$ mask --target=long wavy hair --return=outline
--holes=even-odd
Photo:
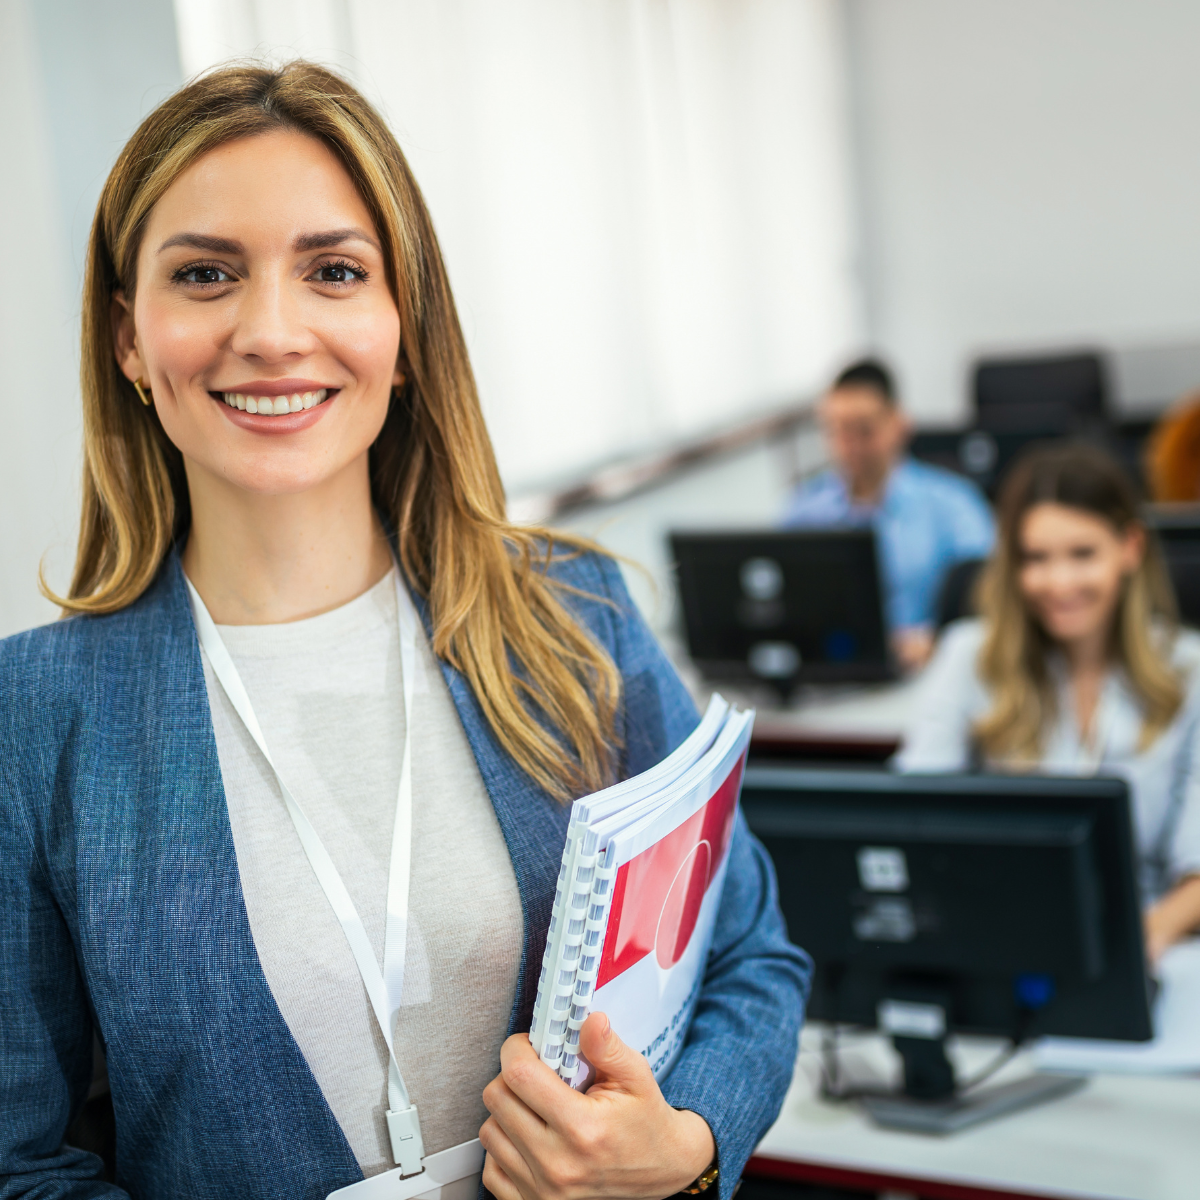
[[[1029,609],[1020,589],[1021,532],[1024,516],[1039,503],[1056,503],[1101,518],[1120,534],[1140,522],[1136,492],[1120,466],[1100,449],[1085,444],[1036,448],[1014,465],[998,499],[998,545],[981,577],[978,592],[979,607],[988,631],[977,662],[980,676],[992,695],[992,708],[976,724],[974,732],[982,750],[991,759],[1033,764],[1042,751],[1042,732],[1056,717],[1056,699],[1046,661],[1053,642]],[[1123,581],[1111,635],[1110,657],[1123,668],[1143,711],[1139,745],[1144,750],[1167,728],[1182,704],[1184,687],[1166,656],[1178,622],[1173,592],[1154,538],[1148,533],[1141,566]]]
[[[285,128],[318,137],[338,155],[372,214],[384,250],[389,285],[399,311],[405,384],[394,394],[381,433],[369,452],[373,501],[395,531],[401,567],[430,608],[433,652],[464,674],[499,742],[539,785],[560,799],[610,783],[615,771],[621,680],[615,665],[564,604],[566,588],[546,573],[561,544],[569,555],[597,548],[585,540],[507,522],[504,493],[443,262],[426,205],[395,138],[372,106],[346,80],[318,65],[298,60],[280,68],[236,64],[190,82],[148,115],[120,154],[101,195],[90,237],[83,298],[81,367],[85,438],[82,523],[74,573],[67,597],[50,596],[69,613],[106,614],[133,604],[154,579],[172,545],[188,532],[190,508],[182,456],[165,434],[153,407],[144,407],[115,361],[111,310],[118,288],[132,298],[139,241],[151,208],[189,164],[224,143]]]

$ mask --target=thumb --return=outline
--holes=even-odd
[[[624,1043],[612,1028],[606,1014],[594,1011],[586,1020],[580,1030],[580,1050],[584,1058],[596,1071],[593,1087],[604,1085],[631,1092],[640,1092],[653,1085],[653,1077],[645,1057]]]

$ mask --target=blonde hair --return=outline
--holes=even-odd
[[[990,759],[1029,765],[1037,762],[1042,748],[1042,732],[1055,717],[1055,695],[1047,667],[1047,653],[1053,643],[1032,614],[1020,590],[1021,528],[1026,513],[1038,503],[1056,503],[1098,516],[1122,534],[1139,521],[1136,494],[1120,466],[1101,450],[1089,446],[1069,445],[1034,450],[1014,466],[1002,490],[998,507],[998,544],[978,584],[978,603],[988,631],[977,662],[980,676],[992,695],[992,708],[975,725],[974,732],[982,750]],[[1124,669],[1144,712],[1138,747],[1146,750],[1173,720],[1183,700],[1183,684],[1163,654],[1178,625],[1174,596],[1155,541],[1149,534],[1140,567],[1124,581],[1112,632],[1111,655]]]
[[[52,597],[70,613],[111,614],[133,603],[151,584],[170,549],[189,529],[190,509],[182,456],[166,435],[153,408],[143,407],[115,360],[110,311],[116,290],[134,293],[139,241],[150,209],[187,166],[222,143],[285,128],[318,137],[338,155],[370,210],[385,253],[388,281],[399,311],[405,382],[392,398],[384,426],[369,455],[373,500],[395,531],[400,562],[413,587],[428,600],[434,652],[465,676],[498,740],[537,784],[560,799],[602,786],[614,778],[621,679],[615,664],[564,605],[564,593],[582,594],[548,576],[557,540],[573,554],[598,549],[584,540],[508,523],[502,486],[440,251],[423,198],[394,137],[369,103],[341,77],[312,63],[297,61],[277,69],[254,65],[228,66],[190,82],[147,117],[122,151],[102,191],[90,238],[83,299],[82,376],[85,440],[82,525],[74,573],[67,598]]]

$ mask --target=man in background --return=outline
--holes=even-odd
[[[909,670],[923,666],[933,649],[938,592],[948,569],[962,560],[984,557],[992,551],[994,524],[986,499],[973,483],[947,470],[913,460],[904,453],[912,426],[899,407],[890,371],[878,360],[864,359],[843,370],[820,403],[820,418],[833,465],[798,486],[791,497],[782,523],[789,528],[874,527],[878,540],[885,593],[885,610],[897,659]]]

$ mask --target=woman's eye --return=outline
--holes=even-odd
[[[217,284],[232,281],[232,276],[222,269],[215,266],[197,266],[184,269],[177,277],[185,282],[194,284],[207,285]]]
[[[331,284],[345,284],[365,279],[365,272],[360,269],[345,263],[330,263],[318,267],[310,278],[317,282]]]

